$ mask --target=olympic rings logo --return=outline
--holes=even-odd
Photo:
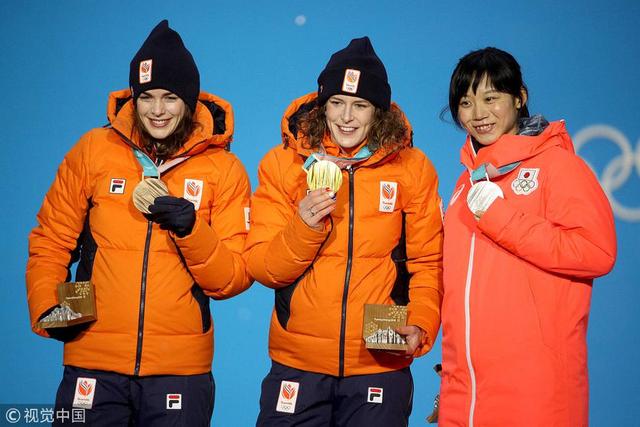
[[[512,185],[514,189],[518,188],[524,192],[528,192],[534,188],[536,187],[536,183],[530,180],[524,179],[516,179],[518,180],[514,181]]]
[[[609,162],[598,178],[611,204],[615,215],[624,220],[632,222],[640,222],[640,207],[628,207],[619,202],[614,196],[614,192],[620,188],[626,183],[634,169],[636,174],[640,176],[640,140],[636,147],[635,153],[631,144],[624,134],[611,126],[603,125],[592,125],[578,132],[573,139],[576,152],[587,143],[591,140],[599,138],[608,140],[614,143],[620,150],[620,154]],[[596,175],[595,169],[583,158]]]

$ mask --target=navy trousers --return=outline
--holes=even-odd
[[[165,375],[138,377],[103,371],[89,370],[65,365],[64,374],[56,395],[55,412],[64,409],[71,412],[73,408],[84,407],[85,423],[79,425],[94,426],[209,426],[214,406],[215,386],[211,373],[181,376]],[[70,421],[61,424],[57,418],[53,425],[69,425]]]
[[[271,370],[262,382],[262,392],[260,400],[260,412],[257,422],[258,427],[284,426],[325,427],[361,426],[372,427],[398,427],[407,426],[412,407],[413,389],[412,375],[409,368],[377,374],[338,377],[299,370],[273,362]]]

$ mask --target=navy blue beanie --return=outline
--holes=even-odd
[[[325,68],[318,77],[318,102],[321,106],[332,96],[338,94],[356,96],[365,99],[385,111],[390,108],[391,92],[385,67],[375,52],[369,38],[365,37],[353,39],[347,47],[333,54]]]
[[[153,89],[165,89],[175,94],[182,99],[193,113],[195,109],[200,89],[200,78],[198,70],[192,55],[186,48],[179,34],[170,28],[167,20],[163,20],[153,29],[130,63],[130,70],[129,81],[135,103],[142,92]]]

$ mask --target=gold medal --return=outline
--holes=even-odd
[[[146,178],[135,187],[133,194],[133,202],[137,209],[143,213],[148,214],[150,213],[149,206],[153,204],[156,198],[161,196],[165,196],[169,194],[166,184],[157,178]]]
[[[322,188],[330,188],[333,193],[337,193],[342,183],[342,173],[339,167],[333,162],[326,160],[319,160],[312,165],[307,172],[307,181],[308,187],[311,191]]]

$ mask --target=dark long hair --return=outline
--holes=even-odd
[[[408,130],[401,113],[398,108],[392,106],[389,110],[385,111],[377,107],[375,109],[372,123],[367,136],[368,140],[367,145],[370,151],[374,152],[382,148],[392,150],[402,145]],[[297,128],[299,134],[306,137],[304,141],[304,148],[315,149],[321,147],[324,136],[328,132],[326,121],[326,103],[320,106],[316,106],[309,111],[301,113],[297,121]]]
[[[163,139],[159,140],[152,137],[147,131],[135,108],[133,109],[134,123],[134,130],[139,136],[141,143],[143,149],[154,158],[161,159],[168,159],[178,151],[186,142],[195,129],[201,126],[199,123],[193,120],[193,114],[188,106],[185,105],[184,114],[173,133]]]
[[[452,75],[449,90],[449,108],[452,117],[457,126],[463,128],[458,119],[459,102],[466,94],[469,88],[475,93],[480,82],[486,76],[496,91],[510,94],[521,101],[522,106],[518,111],[518,119],[529,116],[529,111],[522,98],[522,89],[528,96],[528,91],[522,77],[520,66],[513,56],[507,52],[493,47],[487,47],[469,53],[460,59]]]

